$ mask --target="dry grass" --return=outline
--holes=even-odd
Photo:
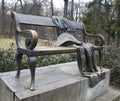
[[[16,48],[16,45],[15,38],[5,38],[1,37],[0,40],[0,49],[5,49],[9,48],[9,46],[13,43]],[[45,40],[43,40],[39,39],[37,45],[38,46],[43,45],[41,46],[45,45],[49,45],[50,44],[49,41]],[[22,43],[24,46],[24,43],[25,39],[23,37],[22,39]]]
[[[13,38],[0,38],[0,49],[7,49],[10,45],[10,44],[14,43],[15,45],[15,39]]]

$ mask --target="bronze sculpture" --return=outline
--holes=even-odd
[[[16,78],[19,78],[20,74],[21,62],[23,54],[27,55],[28,59],[28,64],[30,69],[31,75],[31,81],[30,90],[34,90],[35,78],[36,59],[37,56],[45,55],[58,54],[67,53],[71,53],[76,52],[77,54],[77,59],[78,67],[82,75],[88,77],[90,82],[90,87],[94,87],[97,83],[103,79],[104,79],[105,75],[105,74],[102,70],[100,61],[101,61],[103,46],[104,42],[104,38],[103,36],[98,34],[94,35],[92,34],[88,34],[86,31],[85,25],[81,22],[74,22],[69,20],[65,18],[60,18],[56,17],[50,18],[35,16],[31,15],[27,15],[14,12],[12,12],[12,17],[14,18],[15,22],[15,27],[16,35],[15,33],[17,48],[16,60],[17,64],[17,71]],[[73,40],[70,40],[72,46],[70,46],[70,42],[67,43],[65,48],[64,43],[62,46],[52,47],[48,47],[50,46],[36,48],[37,43],[38,39],[38,34],[35,30],[31,29],[23,30],[21,28],[21,24],[26,25],[45,26],[50,27],[54,27],[57,29],[58,35],[60,35],[66,33],[70,34],[76,32],[76,30],[82,30],[83,34],[83,42],[80,42],[73,37],[71,36],[69,37]],[[86,36],[95,37],[96,37],[101,40],[100,41],[97,45],[94,45],[86,41]],[[99,72],[98,72],[96,64],[94,60],[94,51],[98,51],[99,53],[99,65],[101,69]],[[20,38],[20,34],[21,34],[26,38],[25,43],[25,47],[22,46]],[[93,73],[95,73],[96,74],[94,78],[93,77]],[[83,64],[87,66],[84,69]],[[63,43],[66,42],[65,40]],[[60,38],[60,36],[57,37]],[[59,45],[61,45],[60,43]]]

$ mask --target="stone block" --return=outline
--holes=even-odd
[[[94,99],[107,91],[109,83],[110,72],[108,69],[104,69],[105,73],[106,71],[106,75],[105,79],[98,83],[94,88],[90,88],[89,85],[88,78],[82,77],[78,69],[77,63],[75,62],[69,62],[71,63],[67,63],[61,64],[48,66],[36,69],[36,73],[35,78],[36,76],[35,83],[35,91],[31,91],[29,90],[30,82],[30,73],[29,69],[21,71],[20,79],[16,79],[15,77],[16,71],[5,73],[1,73],[0,76],[0,101],[91,101]]]

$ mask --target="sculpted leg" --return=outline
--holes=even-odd
[[[28,64],[30,69],[31,77],[31,82],[30,89],[31,91],[35,90],[34,86],[35,82],[35,74],[36,62],[36,57],[28,57]]]
[[[19,78],[20,75],[21,63],[22,58],[23,54],[19,53],[16,54],[16,59],[17,69],[17,73],[15,77],[18,78]]]

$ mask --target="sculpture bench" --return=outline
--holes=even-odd
[[[24,54],[27,55],[28,59],[28,64],[30,69],[31,75],[31,81],[30,90],[34,90],[35,77],[36,59],[37,56],[48,55],[56,54],[69,53],[77,53],[77,59],[78,67],[82,75],[88,77],[90,82],[90,87],[94,87],[97,83],[103,79],[104,79],[104,75],[105,75],[101,68],[101,63],[100,65],[102,55],[102,51],[104,42],[104,38],[102,35],[96,34],[88,34],[86,31],[85,25],[81,22],[77,22],[71,21],[65,18],[61,18],[55,17],[51,18],[38,16],[33,15],[19,14],[21,13],[12,12],[12,18],[14,19],[15,25],[15,35],[17,47],[16,61],[17,63],[17,71],[16,78],[19,78],[20,74],[21,64],[22,57]],[[29,25],[29,26],[33,25],[37,26],[52,27],[56,28],[59,36],[57,41],[59,45],[57,46],[44,46],[36,47],[38,39],[38,34],[34,29],[33,31],[32,26],[31,29],[22,30],[21,24],[22,25]],[[81,30],[83,34],[83,42],[80,42],[70,35],[70,33],[73,33],[77,31],[77,30]],[[90,36],[91,37],[96,37],[98,40],[99,38],[99,43],[95,45],[92,44],[87,42],[86,39],[86,35]],[[98,51],[99,55],[99,64],[100,70],[98,70],[94,59],[94,51]],[[21,43],[21,34],[26,37],[25,42],[25,48]],[[64,38],[64,35],[67,39],[67,41],[64,40],[62,44],[62,38]],[[85,66],[85,67],[83,66],[84,64]],[[70,40],[68,39],[71,38]]]

